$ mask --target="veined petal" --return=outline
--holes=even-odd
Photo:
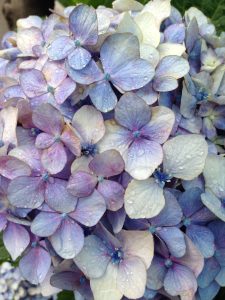
[[[123,17],[118,26],[116,30],[116,32],[121,33],[131,33],[137,37],[139,41],[140,42],[141,42],[143,38],[141,30],[137,24],[134,20],[132,16],[127,12],[126,11],[123,15]]]
[[[33,27],[24,29],[18,31],[16,39],[17,41],[17,45],[18,49],[22,52],[23,55],[28,56],[34,56],[33,51],[32,52],[33,47],[37,45],[41,45],[41,44],[43,40],[43,36],[41,30],[38,28]]]
[[[43,237],[47,237],[52,235],[57,229],[60,226],[62,219],[61,215],[57,213],[45,212],[40,212],[34,219],[32,222],[31,227],[31,229],[32,233],[38,236]]]
[[[77,197],[85,197],[89,196],[93,192],[98,181],[97,182],[97,177],[94,175],[84,171],[79,171],[72,174],[68,182],[67,188],[69,192],[73,195]]]
[[[60,138],[61,140],[68,149],[76,156],[80,156],[81,152],[81,149],[80,140],[75,133],[74,130],[71,125],[67,124],[64,127],[63,131]]]
[[[57,104],[61,104],[65,102],[70,95],[74,92],[76,87],[76,83],[71,79],[67,77],[55,90],[54,95],[55,99],[57,103]]]
[[[75,47],[74,43],[70,37],[68,36],[61,36],[52,41],[47,50],[47,53],[50,59],[53,60],[61,60],[67,57]]]
[[[21,73],[20,78],[20,83],[23,90],[27,97],[33,98],[36,97],[40,96],[46,93],[47,93],[47,83],[43,74],[41,71],[34,69],[30,69],[32,70],[26,70]]]
[[[187,61],[183,58],[175,55],[170,55],[172,56],[167,56],[162,59],[156,69],[156,78],[163,77],[171,77],[175,79],[178,79],[182,77],[188,73],[189,69],[189,65]]]
[[[189,134],[177,136],[171,139],[164,144],[163,147],[164,156],[163,163],[164,172],[174,177],[179,178],[186,180],[191,180],[198,176],[202,172],[204,167],[205,161],[208,151],[208,147],[206,142],[203,136],[195,134]]]
[[[40,133],[37,137],[35,141],[35,146],[39,149],[45,149],[51,146],[55,142],[54,137],[53,135],[46,133],[42,132],[44,133]]]
[[[154,0],[147,3],[144,8],[143,11],[144,12],[146,11],[151,13],[155,17],[157,21],[158,27],[160,27],[162,21],[169,17],[171,13],[171,5],[170,0]]]
[[[186,49],[184,45],[183,44],[167,43],[163,43],[159,45],[157,49],[158,49],[160,57],[160,59],[163,59],[164,57],[176,55],[174,56],[182,56]]]
[[[225,222],[225,209],[223,205],[222,204],[221,200],[217,197],[216,197],[214,193],[213,193],[208,189],[206,189],[205,194],[204,192],[201,196],[201,199],[204,205],[215,215],[220,219]]]
[[[163,287],[163,284],[167,269],[164,263],[165,263],[164,258],[155,255],[149,268],[147,272],[147,288],[154,290],[157,290]]]
[[[140,180],[132,180],[129,184],[125,192],[125,209],[129,217],[136,219],[141,218],[151,218],[159,214],[159,213],[163,208],[165,204],[165,199],[163,193],[163,189],[155,182],[153,178],[145,180],[138,181]]]
[[[31,168],[24,162],[15,157],[11,156],[0,156],[0,174],[5,177],[12,180],[13,179],[17,177],[24,176],[29,176],[31,173]]]
[[[68,63],[70,66],[72,68],[76,70],[80,70],[84,68],[90,61],[92,57],[89,51],[88,51],[82,47],[77,47],[69,54],[68,59]]]
[[[122,207],[124,202],[124,189],[122,186],[122,185],[115,181],[104,179],[106,180],[104,180],[98,184],[98,188],[97,189],[104,198],[104,199],[106,203],[107,209],[112,211],[116,211]]]
[[[159,143],[142,138],[139,138],[133,142],[126,152],[123,156],[125,163],[125,170],[134,178],[138,180],[143,180],[148,178],[161,163],[163,158],[162,148]]]

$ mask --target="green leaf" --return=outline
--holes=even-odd
[[[73,292],[67,291],[63,291],[59,293],[57,297],[57,300],[74,300],[74,296]]]
[[[2,234],[0,234],[0,264],[4,262],[5,261],[9,261],[11,259],[9,254],[7,250],[5,248],[3,243]]]

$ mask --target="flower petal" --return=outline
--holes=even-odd
[[[29,166],[21,160],[18,159],[18,158],[11,156],[0,156],[0,174],[5,177],[12,180],[13,179],[17,177],[24,176],[28,176],[31,174],[31,170]]]
[[[164,157],[163,161],[163,165],[165,173],[169,174],[174,177],[179,178],[186,180],[191,180],[198,176],[203,170],[208,150],[207,144],[203,136],[195,134],[189,134],[177,136],[173,138],[166,142],[163,146]]]
[[[150,121],[147,125],[143,127],[141,131],[144,136],[146,136],[152,141],[159,142],[157,143],[163,144],[168,138],[172,130],[175,120],[175,116],[172,110],[168,108],[161,106],[157,106],[152,108],[152,116]]]
[[[82,4],[77,6],[76,6],[72,12],[71,13],[69,19],[69,23],[70,29],[72,32],[76,40],[77,40],[83,45],[94,45],[97,43],[98,37],[98,30],[97,15],[95,10],[93,7],[86,5]]]
[[[68,124],[67,123],[64,127],[63,131],[61,135],[61,140],[72,153],[76,156],[80,156],[81,152],[81,149],[80,140],[75,133],[73,128]]]
[[[162,162],[163,156],[162,150],[161,146],[157,143],[153,141],[149,141],[149,140],[141,138],[134,141],[127,151],[123,156],[125,163],[125,170],[134,178],[139,180],[143,180],[148,178]]]
[[[54,249],[58,255],[65,259],[71,259],[75,257],[81,250],[83,248],[84,240],[84,236],[82,228],[76,223],[75,222],[70,220],[71,219],[64,219],[61,224],[61,225],[51,237],[49,238],[52,245]]]
[[[79,171],[72,174],[68,182],[67,188],[69,192],[73,195],[77,197],[86,197],[90,195],[94,190],[96,185],[97,185],[97,177],[91,174],[84,171]]]
[[[39,149],[44,149],[48,148],[53,145],[53,144],[55,141],[54,136],[50,134],[46,133],[42,132],[44,133],[40,133],[37,137],[35,141],[35,146]]]
[[[32,98],[40,96],[46,93],[47,93],[47,83],[43,74],[41,71],[34,69],[30,70],[26,70],[21,73],[20,78],[20,83],[23,90],[27,97]]]
[[[138,181],[139,180],[132,180],[129,184],[125,192],[125,209],[129,217],[136,219],[141,218],[151,218],[159,214],[159,213],[163,208],[165,204],[165,199],[163,194],[163,190],[151,177],[150,179]]]
[[[105,272],[108,264],[111,258],[107,253],[108,252],[107,248],[100,238],[96,237],[98,236],[91,235],[85,238],[84,242],[84,246],[80,253],[74,258],[74,260],[76,264],[86,276],[92,279],[93,278],[98,278],[102,276]]]
[[[108,180],[103,180],[103,182],[100,182],[97,189],[104,198],[106,203],[107,209],[112,211],[116,211],[122,207],[124,202],[124,189],[121,184],[118,183],[114,181]]]
[[[118,123],[123,126],[133,131],[138,130],[149,122],[151,117],[151,113],[150,109],[146,103],[140,98],[133,93],[130,92],[123,95],[120,99],[120,100],[116,106],[115,111],[115,118]]]
[[[25,279],[29,281],[31,283],[36,285],[44,281],[45,278],[47,274],[51,264],[51,258],[49,254],[46,250],[41,247],[34,247],[36,248],[31,248],[27,254],[20,260],[19,266],[21,273]]]
[[[101,218],[105,212],[106,208],[106,205],[104,199],[101,194],[97,191],[95,190],[90,196],[80,199],[79,199],[78,203],[74,212],[70,214],[70,216],[80,223],[86,226],[90,227],[96,225]]]
[[[75,46],[74,43],[70,37],[66,36],[61,36],[52,41],[47,50],[47,53],[50,59],[54,61],[55,60],[61,60],[67,57],[72,50],[73,50]]]
[[[144,294],[147,277],[146,267],[140,258],[134,256],[132,257],[125,257],[119,265],[118,271],[117,284],[119,291],[123,293],[124,296],[135,299],[142,297]]]
[[[193,187],[193,188],[188,189],[180,195],[179,199],[179,203],[185,216],[188,217],[190,217],[195,213],[200,210],[203,206],[201,199],[202,190],[201,189],[197,187]]]
[[[178,79],[182,77],[188,73],[189,69],[189,65],[187,61],[183,58],[175,55],[170,55],[172,56],[167,56],[162,59],[157,67],[156,72],[156,78],[163,77],[171,77],[175,79]]]
[[[3,241],[6,248],[14,261],[18,258],[27,247],[29,245],[30,241],[30,237],[27,231],[23,226],[9,222],[3,234]]]
[[[11,204],[15,206],[15,207],[24,208],[33,208],[31,209],[38,208],[44,201],[44,184],[39,177],[35,177],[21,176],[23,177],[18,177],[12,180],[9,185],[8,190],[8,198]]]
[[[163,287],[163,284],[164,280],[167,270],[164,263],[164,259],[156,255],[155,255],[149,268],[147,272],[147,286],[148,288],[153,290],[157,290]]]
[[[93,107],[92,106],[84,105],[75,114],[72,121],[72,124],[76,131],[78,133],[82,140],[82,142],[94,144],[96,143],[104,136],[105,132],[104,120],[103,119],[102,114]]]
[[[115,107],[117,102],[117,98],[114,92],[109,83],[110,82],[104,81],[103,81],[99,83],[90,88],[89,95],[91,99],[92,102],[96,108],[102,112],[107,112],[113,110]]]
[[[55,178],[53,183],[49,182],[46,184],[45,199],[47,203],[51,208],[55,210],[63,213],[67,213],[72,211],[76,208],[77,198],[75,197],[67,191],[67,181]],[[63,197],[63,202],[62,200]]]
[[[204,192],[201,196],[201,199],[204,205],[215,215],[220,219],[225,222],[225,209],[223,205],[222,204],[221,200],[214,195],[209,189],[206,189],[205,194]]]
[[[22,53],[23,55],[30,56],[34,56],[33,51],[32,52],[33,47],[37,45],[41,45],[42,41],[43,41],[43,37],[42,33],[40,29],[35,27],[33,27],[24,29],[18,31],[16,39],[18,48]]]
[[[68,59],[68,63],[70,66],[72,68],[76,70],[80,70],[84,68],[90,61],[92,57],[91,56],[90,52],[85,49],[82,47],[77,47],[69,54]]]
[[[220,266],[216,259],[213,257],[210,258],[205,260],[204,267],[202,271],[198,277],[198,283],[199,287],[204,288],[206,288],[211,283],[214,281],[215,277],[219,272],[221,267]]]
[[[61,215],[57,213],[45,212],[40,212],[34,219],[32,222],[31,227],[31,229],[32,233],[38,236],[43,237],[48,237],[52,235],[57,229],[60,226],[62,219]]]
[[[57,103],[57,104],[61,104],[65,102],[70,95],[74,92],[76,87],[76,83],[71,79],[70,78],[66,78],[55,90],[54,95],[55,99]]]

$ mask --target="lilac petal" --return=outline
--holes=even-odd
[[[146,104],[150,105],[156,102],[158,98],[158,93],[153,89],[152,82],[148,84],[134,92],[137,96],[143,99],[146,103]]]
[[[118,183],[114,181],[108,180],[103,180],[103,182],[100,182],[98,185],[98,190],[104,198],[106,203],[107,209],[111,210],[112,211],[116,211],[120,209],[123,205],[124,201],[124,188]]]
[[[61,215],[57,213],[45,212],[40,212],[34,219],[32,222],[31,227],[31,232],[36,235],[42,237],[48,237],[52,235],[57,229],[60,226],[62,219]]]
[[[0,214],[0,232],[5,229],[5,228],[7,224],[7,219],[5,214],[1,213]]]
[[[214,239],[213,233],[206,227],[193,224],[191,224],[191,225],[187,227],[186,233],[188,236],[200,251],[206,259],[212,256],[213,256],[215,250]]]
[[[128,150],[123,156],[125,163],[125,170],[133,177],[138,180],[143,180],[148,178],[162,162],[163,157],[162,148],[158,143],[144,139],[136,139],[133,143]]]
[[[68,124],[67,123],[64,127],[63,131],[61,135],[61,140],[72,153],[77,156],[80,156],[81,152],[81,149],[80,140],[75,133],[73,128]]]
[[[49,86],[56,88],[66,79],[67,75],[67,73],[65,69],[64,64],[57,62],[51,61],[47,61],[44,66],[42,70],[42,71]]]
[[[152,107],[152,116],[150,121],[147,125],[143,127],[141,131],[143,135],[147,137],[152,141],[158,142],[159,144],[163,144],[168,138],[172,130],[175,120],[175,116],[172,110],[168,108],[162,106]]]
[[[56,231],[50,238],[51,243],[53,247],[57,254],[63,258],[67,259],[71,259],[75,257],[81,250],[83,248],[84,240],[84,236],[82,228],[76,223],[70,219],[68,218],[62,221],[61,225]]]
[[[222,249],[217,249],[215,252],[215,257],[219,263],[221,265],[219,266],[225,267],[225,249],[221,248]]]
[[[189,69],[189,65],[187,61],[183,58],[178,56],[167,56],[162,59],[157,67],[156,72],[156,78],[163,77],[171,77],[177,79],[181,78],[182,77],[188,73]]]
[[[138,59],[140,56],[138,39],[133,34],[127,33],[118,33],[111,35],[105,39],[100,51],[100,55],[103,66],[105,73],[109,73],[110,74],[115,73],[118,69],[118,68],[124,64],[124,53],[126,53],[126,61],[129,62]]]
[[[178,225],[181,221],[183,216],[181,208],[178,203],[174,195],[168,190],[164,189],[165,205],[161,212],[155,217],[150,219],[151,223],[152,224],[158,226],[156,227],[165,226],[174,226]]]
[[[5,89],[4,93],[4,97],[8,100],[12,98],[26,98],[25,94],[24,94],[22,89],[20,85],[15,85],[11,86]]]
[[[105,133],[105,129],[104,122],[102,114],[93,107],[91,106],[85,105],[80,108],[75,114],[72,121],[72,124],[76,131],[79,135],[81,137],[81,141],[86,143],[95,144],[103,137]]]
[[[34,69],[30,70],[26,70],[21,73],[20,78],[20,83],[23,90],[26,95],[27,96],[31,98],[32,98],[43,95],[43,94],[47,93],[47,83],[43,74],[41,71]]]
[[[61,60],[67,57],[68,55],[74,48],[75,47],[74,42],[70,37],[66,36],[60,36],[51,43],[47,50],[47,53],[50,59],[53,60]]]
[[[182,193],[179,198],[179,203],[182,209],[185,216],[188,217],[192,216],[192,215],[203,207],[203,205],[201,201],[201,197],[202,191],[201,189],[197,187],[192,187],[194,188],[191,188]]]
[[[180,258],[174,258],[174,262],[175,261],[180,264],[187,267],[188,268],[194,273],[195,277],[198,277],[202,270],[204,265],[204,259],[201,253],[200,252],[190,239],[185,235],[186,247],[186,252],[184,256]]]
[[[176,264],[171,268],[169,269],[165,277],[164,283],[164,287],[167,293],[168,292],[170,295],[175,296],[180,295],[182,298],[182,294],[183,295],[191,297],[188,299],[192,299],[197,289],[197,282],[195,277],[191,270],[186,267],[181,265]]]
[[[204,288],[205,288],[210,285],[209,284],[213,282],[216,276],[219,272],[220,270],[220,266],[216,259],[213,257],[210,258],[205,260],[204,268],[198,277],[198,283],[199,287]]]
[[[216,282],[212,282],[210,285],[205,288],[199,288],[198,291],[201,298],[199,299],[204,300],[210,300],[214,299],[219,292],[219,291],[221,287]]]
[[[103,73],[93,59],[86,65],[86,67],[81,70],[77,70],[70,68],[70,66],[68,64],[66,65],[68,74],[76,83],[85,84],[85,85],[93,83],[103,79]]]
[[[60,135],[62,131],[64,122],[63,118],[60,113],[56,108],[49,104],[43,104],[39,106],[33,111],[33,122],[36,127],[47,133],[54,135]]]
[[[98,182],[97,177],[89,173],[83,171],[79,171],[73,174],[72,174],[69,180],[67,187],[68,191],[73,195],[77,197],[86,197],[90,195],[94,190],[97,183]]]
[[[34,46],[39,45],[43,42],[43,36],[41,31],[39,28],[31,27],[32,28],[23,29],[17,32],[17,45],[18,49],[22,52],[23,55],[32,56],[33,56],[33,52],[32,50]]]
[[[225,248],[225,240],[223,238],[225,231],[225,223],[219,220],[214,220],[216,221],[211,222],[208,226],[213,233],[215,238],[215,242],[218,249],[221,248]]]
[[[183,42],[185,38],[185,27],[182,23],[180,24],[173,24],[166,28],[166,30],[164,32],[164,36],[165,42],[175,43],[179,43],[179,44],[183,43]]]
[[[76,70],[80,70],[84,68],[90,61],[92,57],[91,56],[90,52],[85,49],[82,47],[77,47],[69,54],[68,59],[68,63],[70,66],[72,68]]]
[[[154,79],[153,86],[154,89],[159,92],[166,92],[174,90],[178,87],[178,83],[177,80],[171,77],[158,77]]]
[[[144,293],[145,289],[147,273],[146,272],[146,268],[144,264],[140,258],[133,256],[135,257],[127,257],[124,259],[122,261],[119,265],[117,281],[118,288],[123,294],[125,296],[131,299],[136,299],[142,297]]]
[[[93,158],[89,164],[89,167],[96,175],[105,177],[109,177],[117,175],[123,172],[124,168],[124,162],[121,156],[118,151],[114,150],[108,150],[97,155]]]
[[[120,88],[124,91],[130,91],[138,89],[144,86],[150,82],[154,76],[155,73],[153,68],[149,62],[143,59],[137,59],[126,63],[117,68],[114,72],[110,74],[110,76],[112,83]]]
[[[105,213],[106,207],[104,199],[99,192],[95,190],[90,196],[80,199],[79,199],[78,203],[74,212],[70,214],[70,216],[80,223],[86,226],[90,227],[96,225],[103,215]]]
[[[45,199],[48,205],[53,209],[63,213],[67,213],[73,211],[75,208],[77,202],[77,198],[75,197],[67,191],[66,187],[67,185],[67,181],[55,178],[53,183],[49,182],[47,183],[46,188],[45,195]],[[62,202],[62,198],[63,196],[63,200]]]
[[[21,176],[23,177],[18,177],[12,180],[9,185],[8,190],[8,196],[10,203],[16,207],[23,208],[33,208],[31,209],[38,208],[44,201],[44,184],[39,177],[35,177]]]
[[[164,280],[167,270],[164,263],[164,259],[156,255],[155,255],[151,264],[147,272],[147,287],[150,289],[157,290],[163,287],[163,284]]]
[[[47,274],[51,264],[51,258],[49,254],[46,250],[41,247],[34,247],[36,248],[31,248],[31,249],[20,261],[19,266],[21,273],[25,279],[29,281],[31,283],[36,285],[44,281],[45,278]]]
[[[64,103],[65,100],[74,92],[76,87],[76,83],[72,80],[70,78],[66,78],[55,90],[54,95],[55,99],[58,104],[60,104]]]
[[[42,156],[41,157],[41,161],[45,169],[52,174],[56,174],[62,171],[66,164],[67,160],[67,155],[64,147],[62,143],[60,142],[55,142],[52,146],[47,149],[43,150]]]
[[[97,43],[98,37],[98,29],[97,16],[96,12],[94,8],[90,6],[81,4],[75,7],[71,14],[70,13],[69,22],[70,30],[71,30],[76,40],[77,40],[83,45],[94,45]]]
[[[9,222],[3,234],[3,241],[6,248],[14,261],[18,258],[27,247],[29,245],[30,241],[30,237],[27,231],[23,226]]]
[[[115,234],[119,233],[122,229],[123,228],[126,217],[126,214],[124,208],[122,208],[116,211],[107,211],[107,217],[112,227],[113,231]]]
[[[220,271],[217,275],[215,279],[218,284],[222,287],[224,287],[225,285],[225,267],[222,267]]]
[[[50,134],[46,133],[40,133],[37,137],[35,141],[35,146],[39,149],[45,149],[50,147],[51,146],[52,146],[55,141],[54,136]]]
[[[133,131],[136,131],[140,129],[149,122],[151,117],[151,113],[150,109],[146,103],[145,102],[145,101],[140,98],[133,93],[130,92],[123,95],[117,105],[115,109],[115,118],[118,123],[123,126]]]
[[[24,176],[28,176],[31,174],[31,170],[29,166],[21,160],[18,159],[18,158],[10,156],[1,156],[0,159],[0,174],[5,177],[9,179],[13,179],[17,177]]]
[[[186,246],[183,232],[179,229],[175,227],[163,227],[165,228],[160,228],[158,229],[156,234],[165,242],[172,256],[178,257],[182,257],[185,254],[186,250]]]
[[[204,192],[201,196],[202,203],[216,216],[220,219],[224,221],[225,221],[225,209],[221,202],[221,200],[215,196],[215,194],[211,192],[212,191],[206,189],[205,194]]]
[[[90,89],[89,94],[90,97],[92,102],[97,109],[103,112],[107,112],[113,110],[115,107],[117,102],[117,98],[114,92],[109,83],[110,82],[104,81],[101,82],[95,85]]]
[[[74,259],[74,260],[76,264],[79,268],[85,275],[86,276],[90,278],[98,278],[102,276],[105,272],[108,264],[111,258],[108,254],[108,250],[107,248],[101,239],[94,235],[90,235],[85,238],[84,242],[84,246],[82,250]]]

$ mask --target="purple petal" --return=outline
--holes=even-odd
[[[115,107],[117,102],[117,98],[114,92],[109,83],[110,82],[104,81],[101,82],[95,85],[90,89],[89,94],[90,97],[92,102],[97,109],[103,112],[107,112],[113,110]]]
[[[198,283],[199,287],[204,288],[206,288],[211,283],[214,281],[215,277],[219,272],[220,270],[220,266],[216,259],[213,257],[210,258],[205,260],[204,268],[198,277]]]
[[[73,211],[75,208],[77,202],[77,198],[75,197],[67,191],[66,187],[67,185],[67,181],[55,178],[53,183],[49,182],[47,183],[46,188],[45,195],[45,199],[47,203],[51,208],[55,210],[63,213],[67,213]],[[63,202],[62,200],[63,197]]]
[[[186,250],[186,246],[183,232],[179,229],[175,227],[163,227],[165,228],[160,228],[158,229],[156,234],[165,242],[172,256],[178,257],[182,257],[185,254]]]
[[[105,73],[112,74],[116,72],[117,72],[118,68],[124,64],[124,53],[126,53],[126,60],[127,62],[138,59],[140,57],[139,44],[137,37],[136,38],[133,34],[127,33],[118,33],[111,35],[106,38],[102,46],[100,51],[100,55],[103,66]]]
[[[57,229],[60,226],[62,219],[61,215],[57,213],[45,212],[40,212],[34,219],[32,222],[31,227],[31,229],[32,233],[38,236],[43,237],[47,237],[52,235]]]
[[[164,259],[156,255],[155,255],[151,264],[147,272],[147,287],[150,289],[157,290],[163,287],[163,284],[167,269],[164,263]]]
[[[182,209],[185,216],[188,217],[192,216],[195,212],[199,211],[203,206],[201,199],[202,190],[196,187],[197,188],[192,188],[187,190],[180,195],[179,199],[179,203]]]
[[[96,175],[105,177],[109,177],[117,175],[123,172],[124,168],[124,162],[121,156],[118,151],[114,150],[109,150],[101,153],[95,156],[89,164],[89,167]]]
[[[171,77],[177,79],[181,78],[182,77],[188,73],[189,69],[189,65],[187,61],[183,58],[178,56],[167,56],[162,59],[157,67],[156,72],[156,78],[163,77]]]
[[[51,264],[51,258],[49,254],[46,250],[41,247],[34,247],[36,248],[31,248],[31,249],[20,261],[19,266],[21,273],[25,279],[29,281],[31,283],[36,285],[44,281],[45,278],[47,274]]]
[[[56,88],[65,80],[67,76],[67,72],[66,71],[63,63],[56,62],[52,61],[47,61],[44,66],[42,70],[42,71],[47,82],[50,87]]]
[[[96,236],[92,235],[85,237],[84,244],[84,246],[82,250],[74,259],[74,260],[76,264],[79,268],[85,275],[86,276],[90,278],[98,278],[102,276],[105,272],[108,264],[111,258],[108,254],[108,250],[107,248],[101,239]]]
[[[107,217],[113,229],[113,231],[115,234],[119,233],[122,229],[123,228],[126,216],[126,212],[125,212],[124,208],[122,208],[116,211],[107,211]]]
[[[97,43],[98,37],[98,29],[97,16],[96,12],[94,8],[90,6],[81,4],[75,7],[73,11],[71,13],[69,19],[69,23],[70,29],[72,32],[76,40],[77,40],[83,45],[94,45]]]
[[[181,265],[175,264],[174,266],[169,269],[165,277],[164,283],[164,287],[167,293],[168,292],[170,295],[175,296],[180,295],[181,297],[184,295],[187,297],[191,297],[188,299],[192,299],[197,289],[197,282],[195,277],[191,270],[186,267]]]
[[[46,133],[40,133],[37,137],[35,141],[35,146],[39,149],[45,149],[50,147],[51,146],[52,146],[55,141],[54,136],[50,134]]]
[[[74,212],[70,214],[70,216],[80,223],[86,226],[90,227],[96,225],[103,215],[105,213],[106,207],[104,199],[99,192],[95,190],[90,196],[85,198],[79,199],[78,203]]]
[[[0,174],[5,177],[9,179],[13,179],[17,177],[24,176],[28,176],[31,174],[31,170],[29,166],[27,164],[20,160],[15,157],[9,156],[1,156],[0,159]]]
[[[120,88],[124,91],[130,91],[138,89],[144,86],[150,82],[154,76],[155,73],[153,68],[149,62],[143,59],[135,59],[137,60],[130,61],[125,64],[124,64],[117,68],[114,72],[110,74],[110,79],[114,85],[118,86]]]
[[[76,83],[72,80],[70,78],[66,78],[55,90],[54,95],[55,98],[57,103],[60,104],[64,103],[65,100],[74,92],[76,87]]]
[[[33,115],[33,122],[35,126],[45,132],[56,136],[61,134],[63,128],[64,122],[63,118],[60,113],[56,108],[49,104],[41,104],[43,105],[39,106],[34,110]]]
[[[74,42],[70,37],[66,36],[60,36],[51,43],[47,50],[47,53],[50,59],[53,60],[61,60],[67,57],[75,47]]]
[[[185,38],[185,26],[182,24],[173,24],[166,28],[166,31],[165,29],[164,34],[165,42],[177,43],[182,44]]]
[[[5,214],[4,213],[0,213],[0,232],[5,229],[7,223],[7,219]]]
[[[124,201],[124,194],[125,192],[123,186],[118,183],[114,181],[108,180],[104,180],[98,184],[98,188],[97,189],[101,194],[104,198],[106,203],[107,209],[111,210],[112,211],[116,211],[120,209],[123,205]]]
[[[69,76],[77,83],[83,84],[88,85],[86,84],[91,84],[98,81],[103,79],[103,73],[93,59],[86,65],[86,67],[81,70],[77,70],[70,68],[70,67],[67,63],[67,71]]]
[[[13,260],[16,260],[28,246],[30,242],[30,237],[27,231],[23,226],[9,222],[3,234],[3,241],[6,248],[10,254]]]
[[[64,127],[63,131],[61,135],[61,140],[72,153],[76,156],[80,156],[81,152],[81,149],[80,140],[75,133],[73,127],[68,124],[67,123]]]
[[[138,130],[149,122],[151,117],[151,113],[150,109],[144,100],[143,100],[134,94],[132,93],[125,93],[120,99],[115,109],[115,118],[118,123],[123,126],[131,130],[136,131]]]
[[[147,125],[143,127],[141,131],[143,135],[147,137],[152,141],[158,142],[159,144],[163,144],[168,138],[172,130],[175,120],[175,116],[172,110],[168,108],[162,106],[152,107],[152,116],[150,121]]]
[[[62,171],[66,164],[67,160],[67,155],[64,147],[62,143],[60,142],[55,142],[52,146],[47,149],[43,150],[42,156],[41,157],[41,161],[45,169],[52,174],[56,174]]]
[[[67,259],[71,259],[75,257],[81,250],[83,248],[84,240],[84,236],[82,228],[76,223],[70,219],[68,218],[67,218],[62,221],[61,225],[56,231],[50,238],[51,243],[54,249],[57,253],[57,254],[63,258]]]
[[[9,185],[8,190],[8,196],[10,203],[16,207],[23,208],[33,208],[31,209],[38,208],[44,201],[44,184],[39,177],[30,177],[25,176],[21,177],[18,177],[12,180]]]
[[[154,79],[153,86],[154,90],[158,91],[159,92],[165,92],[174,90],[178,87],[178,83],[176,79],[169,77],[159,77]]]
[[[143,180],[148,178],[162,162],[163,157],[162,148],[158,143],[144,139],[136,139],[130,147],[127,152],[123,157],[125,162],[125,170],[133,177],[138,180]]]
[[[215,238],[216,245],[218,249],[221,248],[225,248],[225,239],[224,241],[223,237],[225,233],[225,223],[219,220],[215,220],[208,225],[210,229],[213,233]]]
[[[142,88],[141,88],[136,91],[134,91],[137,96],[143,99],[146,103],[146,104],[150,105],[156,102],[158,98],[158,93],[153,89],[152,82],[146,85]]]
[[[225,267],[222,267],[220,271],[217,275],[215,279],[218,284],[222,287],[224,287],[225,285]]]
[[[165,205],[161,212],[155,217],[150,219],[151,223],[152,224],[158,226],[156,227],[167,226],[174,226],[178,225],[181,221],[183,216],[182,211],[174,195],[168,190],[164,189]]]
[[[41,31],[39,28],[31,27],[32,28],[23,29],[17,32],[17,45],[18,49],[22,52],[23,55],[29,56],[33,56],[33,53],[32,48],[37,45],[41,45],[41,44],[43,41],[43,36]]]
[[[80,70],[84,68],[90,61],[92,57],[91,56],[90,52],[85,49],[82,47],[77,47],[69,54],[68,59],[68,63],[70,66],[72,68],[76,70]]]
[[[90,195],[94,190],[96,185],[97,185],[97,177],[89,173],[83,171],[79,171],[73,174],[72,174],[69,180],[67,187],[68,191],[73,195],[77,197],[86,197]]]
[[[201,299],[208,300],[214,299],[217,295],[218,294],[221,287],[214,281],[215,282],[213,282],[208,286],[207,287],[202,289],[203,288],[198,288],[198,292],[201,298]]]
[[[43,95],[43,94],[47,93],[47,83],[43,74],[41,71],[34,69],[30,70],[27,70],[22,72],[20,76],[20,83],[23,90],[26,95],[27,96],[31,98],[32,98]]]
[[[105,129],[104,122],[102,114],[98,111],[92,106],[86,105],[84,105],[76,112],[73,118],[72,123],[73,126],[81,138],[81,141],[85,143],[95,144],[103,137],[105,133]]]
[[[205,258],[209,258],[209,257],[213,256],[215,249],[213,232],[212,234],[211,230],[206,227],[193,224],[191,224],[191,225],[187,227],[186,233],[187,235],[192,241],[200,251]]]

